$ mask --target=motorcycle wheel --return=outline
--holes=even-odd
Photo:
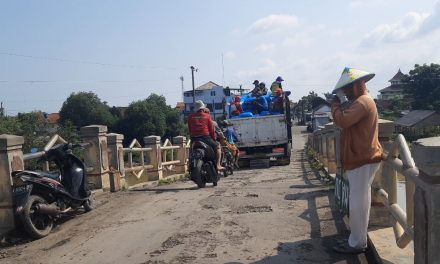
[[[40,196],[36,195],[30,195],[21,215],[20,216],[21,220],[26,231],[30,236],[36,239],[42,238],[48,235],[51,231],[53,227],[53,219],[51,216],[35,212],[35,206],[38,204],[49,204],[46,200]]]
[[[201,173],[203,162],[202,160],[197,160],[195,165],[191,173],[191,177],[195,182],[198,186],[200,188],[204,188],[206,185],[206,181],[203,180],[202,177]]]
[[[83,204],[83,206],[86,212],[89,212],[94,209],[93,204],[93,200],[90,198],[88,198]]]

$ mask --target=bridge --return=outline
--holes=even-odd
[[[303,127],[294,127],[294,142],[291,165],[256,170],[243,169],[220,181],[218,187],[197,190],[194,184],[185,180],[162,186],[155,185],[184,177],[187,172],[188,142],[183,136],[163,141],[157,136],[144,137],[144,147],[135,139],[127,148],[122,145],[123,135],[108,132],[105,126],[94,125],[81,128],[82,141],[89,143],[84,154],[91,188],[97,202],[96,210],[61,223],[48,237],[30,242],[18,234],[16,238],[4,237],[0,251],[0,263],[234,263],[372,263],[381,259],[385,263],[440,263],[439,238],[440,197],[440,138],[420,139],[409,148],[402,135],[395,137],[393,122],[381,120],[379,130],[381,143],[388,152],[388,159],[384,162],[373,183],[369,249],[365,254],[350,256],[334,253],[331,249],[337,239],[345,237],[348,233],[346,224],[347,192],[349,187],[340,163],[339,130],[331,124],[309,135]],[[14,171],[24,169],[29,162],[41,156],[45,152],[23,154],[21,147],[24,141],[22,137],[11,135],[0,135],[0,232],[4,235],[15,228],[12,210],[10,174]],[[398,178],[405,181],[405,205],[398,198]],[[55,135],[46,145],[45,150],[65,140]],[[43,169],[50,169],[46,163]]]

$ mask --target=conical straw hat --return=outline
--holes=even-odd
[[[343,88],[361,79],[364,79],[365,81],[366,82],[372,79],[375,75],[376,74],[372,73],[352,68],[346,67],[343,71],[340,78],[335,87],[332,93],[336,93],[339,89]]]

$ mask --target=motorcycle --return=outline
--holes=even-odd
[[[233,172],[235,161],[233,154],[227,146],[222,146],[222,165],[225,169],[223,172],[223,176],[226,177],[233,174]]]
[[[67,143],[54,146],[43,154],[42,160],[53,161],[58,169],[58,172],[48,172],[24,170],[22,171],[14,171],[12,174],[13,185],[12,187],[14,211],[18,219],[22,224],[27,233],[32,237],[38,239],[47,236],[51,231],[56,220],[71,211],[75,211],[82,207],[87,213],[93,209],[92,201],[90,197],[91,193],[87,186],[87,177],[84,163],[72,153],[73,148],[84,147],[84,145]]]
[[[204,142],[200,140],[196,140],[192,143],[191,148],[190,173],[191,180],[192,180],[197,184],[199,188],[204,188],[206,185],[206,183],[213,183],[213,186],[217,186],[219,178],[217,168],[215,162],[215,153],[213,149],[208,145]]]

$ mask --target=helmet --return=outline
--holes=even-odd
[[[285,80],[280,76],[279,75],[276,79],[276,82],[281,82]]]
[[[221,123],[223,127],[232,126],[232,124],[227,120],[223,120]]]
[[[259,83],[260,88],[261,87],[265,87],[265,83],[264,82],[260,82],[262,83]]]
[[[259,81],[258,80],[254,80],[253,84],[256,85],[254,84],[259,84]]]

